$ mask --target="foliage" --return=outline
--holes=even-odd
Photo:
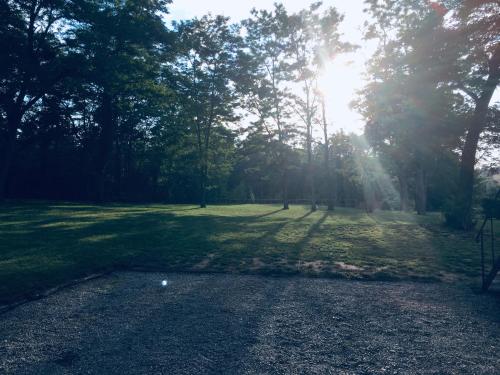
[[[178,78],[177,92],[181,98],[182,119],[195,136],[198,163],[200,191],[200,203],[201,207],[206,207],[206,194],[210,163],[216,155],[211,155],[212,150],[221,148],[213,148],[213,136],[218,136],[222,139],[229,135],[226,124],[237,121],[235,110],[237,105],[237,93],[235,89],[235,67],[237,62],[239,39],[236,26],[228,24],[228,19],[221,16],[214,17],[204,16],[201,20],[196,19],[179,23],[176,27],[178,35],[178,45],[179,57],[174,65]]]
[[[460,153],[460,169],[459,180],[447,218],[459,215],[448,222],[467,230],[472,227],[474,172],[477,151],[482,134],[487,130],[490,113],[489,104],[500,77],[500,44],[494,30],[498,29],[499,14],[498,1],[446,1],[442,4],[423,1],[378,1],[366,0],[367,10],[375,19],[368,27],[366,37],[379,39],[379,48],[372,59],[370,73],[373,81],[364,90],[361,108],[367,121],[367,131],[381,151],[386,153],[401,182],[400,187],[402,206],[406,197],[408,169],[415,172],[416,202],[417,210],[425,213],[426,199],[426,172],[436,159],[458,149]],[[415,142],[416,137],[424,135],[425,139]]]
[[[270,10],[253,10],[247,19],[237,24],[222,16],[212,15],[166,24],[169,0],[85,0],[76,2],[60,0],[0,0],[0,49],[0,198],[38,198],[95,201],[156,201],[205,204],[226,201],[282,201],[286,210],[290,203],[309,201],[313,210],[320,204],[390,210],[449,210],[447,217],[459,226],[470,228],[472,207],[487,190],[472,190],[477,153],[495,167],[498,142],[498,107],[489,103],[498,80],[497,1],[446,1],[441,5],[420,1],[366,1],[372,22],[367,23],[367,38],[377,38],[380,44],[368,67],[369,79],[355,105],[366,121],[364,136],[332,133],[323,110],[330,105],[318,89],[317,81],[322,69],[338,55],[356,48],[342,37],[339,30],[344,18],[336,9],[316,2],[293,14],[278,3]],[[321,142],[318,135],[318,124],[323,129]]]

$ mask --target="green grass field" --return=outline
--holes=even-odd
[[[311,213],[307,207],[297,206],[283,212],[278,205],[242,205],[214,206],[204,209],[186,205],[124,205],[102,206],[63,204],[13,204],[0,206],[0,303],[5,303],[92,273],[118,268],[141,267],[171,271],[237,272],[276,274],[302,274],[323,276],[377,279],[409,279],[475,282],[479,276],[479,250],[470,233],[452,232],[441,226],[439,214],[432,214],[422,217],[407,213],[382,211],[369,215],[359,210],[341,208],[332,213],[321,210]]]

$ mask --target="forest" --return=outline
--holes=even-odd
[[[365,86],[352,99],[352,107],[360,113],[364,121],[364,134],[352,134],[334,127],[336,118],[327,116],[329,104],[320,89],[321,72],[330,61],[359,48],[338,30],[345,17],[332,7],[316,2],[295,13],[276,3],[271,11],[255,9],[243,21],[237,23],[226,17],[212,14],[197,18],[168,22],[170,0],[0,0],[0,199],[29,199],[104,202],[149,202],[213,204],[222,203],[255,203],[308,204],[313,211],[321,204],[332,210],[339,206],[390,210],[443,211],[448,225],[468,230],[475,224],[474,209],[481,198],[495,193],[494,176],[499,174],[500,124],[500,103],[493,95],[500,81],[500,1],[475,0],[430,2],[421,0],[365,1],[365,39],[376,41],[377,49],[368,61]]]

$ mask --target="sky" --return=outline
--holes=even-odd
[[[343,40],[361,46],[356,52],[337,57],[326,69],[320,81],[321,87],[327,99],[327,115],[330,126],[330,131],[334,132],[342,129],[347,132],[362,134],[364,123],[360,115],[354,110],[350,109],[349,103],[356,97],[356,91],[362,88],[364,84],[364,75],[366,62],[376,49],[375,41],[366,42],[362,37],[363,24],[369,17],[363,12],[364,0],[323,0],[324,7],[333,6],[345,17],[339,29],[343,34]],[[174,0],[170,7],[170,14],[168,18],[172,20],[188,19],[196,16],[200,17],[208,13],[224,15],[230,17],[232,21],[237,22],[249,17],[251,8],[264,9],[272,9],[275,2],[283,3],[289,12],[297,12],[317,0]],[[500,90],[496,90],[492,102],[500,102]]]
[[[337,57],[326,69],[320,81],[322,89],[327,99],[327,114],[331,132],[342,129],[347,132],[361,133],[364,125],[360,115],[350,109],[349,104],[355,96],[355,91],[363,87],[363,74],[366,62],[375,49],[375,45],[362,40],[362,26],[367,17],[363,12],[363,0],[323,0],[324,6],[335,6],[345,17],[340,29],[344,36],[343,40],[362,46],[356,52]],[[249,17],[251,8],[264,9],[272,9],[275,0],[174,0],[170,7],[169,19],[173,20],[186,19],[194,17],[200,17],[210,12],[214,15],[219,14],[230,17],[232,21],[237,22]],[[280,0],[289,12],[295,12],[306,7],[313,1],[295,0]]]

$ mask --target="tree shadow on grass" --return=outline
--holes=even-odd
[[[290,248],[290,253],[289,251],[288,258],[292,261],[296,260],[298,268],[302,259],[301,255],[314,236],[319,232],[327,217],[332,214],[326,211],[313,223],[313,224],[309,226],[308,230],[302,238]]]
[[[330,213],[326,211],[322,213],[322,214],[309,228],[306,233],[304,237],[292,247],[292,251],[294,252],[298,252],[302,251],[305,246],[309,243],[312,238],[314,234],[318,232],[325,221],[326,219],[330,214]]]
[[[106,210],[104,215],[99,215],[101,208],[95,208],[73,216],[71,209],[47,218],[44,209],[37,215],[30,211],[17,216],[19,224],[2,227],[2,241],[0,245],[0,299],[12,297],[38,288],[43,289],[92,273],[120,268],[140,267],[173,271],[189,271],[273,273],[298,273],[300,261],[324,261],[331,266],[334,261],[362,260],[372,262],[376,266],[388,259],[396,261],[418,261],[428,265],[427,253],[439,262],[450,262],[449,257],[431,252],[408,248],[402,252],[399,242],[402,236],[411,237],[418,225],[409,227],[402,224],[374,224],[381,232],[375,235],[367,224],[343,223],[334,218],[339,215],[344,218],[344,212],[308,211],[298,217],[280,215],[272,216],[277,210],[258,216],[227,216],[214,214],[209,211],[198,214],[198,207],[180,207],[178,211],[166,207],[136,209],[132,206],[114,213]],[[352,244],[353,254],[347,253],[331,245],[335,241]],[[356,217],[363,214],[349,211],[346,215]],[[332,221],[324,224],[328,217],[332,217]],[[437,238],[429,238],[429,243],[433,243]],[[315,245],[320,237],[321,247]],[[187,212],[179,215],[177,211]]]
[[[289,274],[298,272],[298,266],[303,250],[318,232],[329,214],[325,212],[318,218],[304,223],[303,220],[314,213],[310,211],[299,217],[283,221],[267,229],[261,236],[250,242],[241,250],[241,256],[244,261],[242,267],[242,271],[249,271],[270,274]],[[280,234],[281,231],[286,231],[285,235]],[[233,253],[225,253],[230,256]]]
[[[278,213],[283,211],[283,209],[278,209],[274,210],[270,212],[259,215],[254,216],[254,218],[261,218],[273,215],[274,214]]]
[[[0,282],[4,283],[0,291],[0,299],[13,298],[36,289],[45,289],[70,280],[94,273],[118,268],[139,267],[149,267],[171,271],[190,271],[197,264],[205,259],[210,259],[205,271],[227,271],[246,272],[248,265],[255,256],[274,260],[300,257],[300,250],[314,234],[326,217],[326,213],[319,221],[310,225],[305,236],[292,245],[278,241],[274,235],[289,225],[296,225],[313,213],[308,212],[298,218],[279,218],[263,221],[257,216],[178,215],[168,210],[157,210],[149,211],[133,210],[112,216],[71,217],[71,212],[54,217],[47,221],[44,216],[45,209],[37,217],[30,214],[31,220],[12,228],[3,229],[0,247]],[[20,229],[25,230],[23,235],[18,234]]]

